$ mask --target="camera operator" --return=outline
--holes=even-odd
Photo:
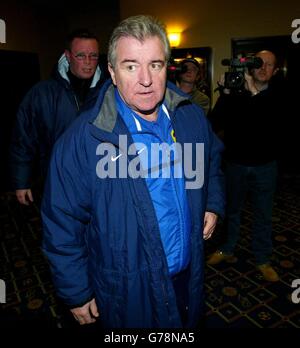
[[[196,59],[192,58],[187,58],[182,61],[180,65],[180,71],[178,75],[178,87],[184,92],[191,96],[191,101],[201,107],[202,107],[206,115],[208,114],[210,107],[210,99],[207,95],[203,93],[198,89],[197,85],[201,76],[200,71],[200,65]]]
[[[221,88],[221,94],[210,116],[213,128],[217,134],[221,134],[225,145],[225,167],[227,191],[227,216],[226,220],[227,239],[224,245],[210,256],[208,264],[214,265],[227,260],[232,255],[239,237],[241,208],[248,192],[252,200],[253,218],[252,248],[255,258],[256,266],[263,276],[265,280],[274,282],[280,280],[278,274],[270,264],[270,259],[272,252],[272,208],[277,176],[278,141],[284,138],[283,134],[279,132],[278,121],[282,116],[283,97],[271,82],[272,77],[278,72],[276,56],[270,51],[263,50],[255,55],[263,60],[261,67],[252,69],[244,72],[244,89],[238,91],[225,88]],[[219,83],[224,84],[224,79]]]

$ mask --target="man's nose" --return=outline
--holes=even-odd
[[[140,70],[139,80],[140,84],[147,87],[148,85],[149,87],[152,83],[152,76],[149,67],[142,67],[141,72]]]
[[[266,69],[267,64],[265,63],[267,62],[263,62],[262,67],[261,65],[261,69]]]
[[[85,55],[84,58],[84,63],[87,64],[91,64],[92,62],[92,57],[88,55]]]

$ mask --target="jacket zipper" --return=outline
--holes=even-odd
[[[80,109],[78,101],[76,96],[74,92],[74,98],[77,108],[78,111],[80,111]]]

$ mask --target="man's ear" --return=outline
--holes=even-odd
[[[71,55],[70,51],[66,49],[64,52],[65,55],[67,59],[68,63],[70,63],[70,55]]]
[[[113,67],[110,62],[109,64],[108,62],[108,70],[111,76],[111,78],[113,82],[114,85],[116,85],[116,81],[115,74]]]

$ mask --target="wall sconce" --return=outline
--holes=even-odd
[[[168,37],[170,44],[171,48],[175,48],[179,46],[181,37],[181,33],[179,32],[170,32],[169,34],[168,32]]]

